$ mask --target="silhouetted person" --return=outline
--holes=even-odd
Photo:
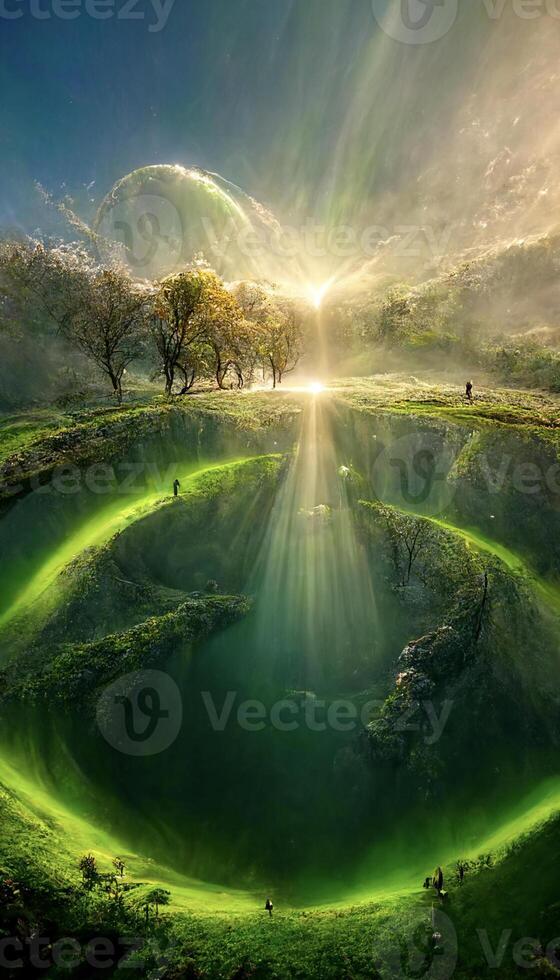
[[[173,484],[174,496],[177,497],[178,495],[179,490],[180,486],[180,483],[178,479],[175,479],[174,483]]]
[[[471,403],[473,402],[473,385],[472,381],[468,381],[466,387],[466,397],[470,404]]]
[[[268,898],[267,898],[265,906],[265,910],[269,912],[269,916],[272,917],[274,907],[272,901]]]
[[[433,881],[433,885],[437,892],[440,897],[444,887],[444,875],[441,867],[438,867],[434,874]]]
[[[465,871],[464,865],[460,864],[459,869],[459,882],[461,886],[464,883]]]

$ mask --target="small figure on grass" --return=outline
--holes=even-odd
[[[444,889],[444,875],[443,871],[441,867],[437,867],[435,871],[432,879],[432,883],[437,893],[440,900],[444,901],[448,898],[447,893]]]

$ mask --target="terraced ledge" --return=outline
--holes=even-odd
[[[245,597],[216,596],[186,599],[176,610],[160,617],[155,617],[123,633],[111,635],[97,642],[78,644],[61,644],[42,659],[34,655],[17,659],[0,672],[0,701],[47,699],[75,704],[87,701],[100,686],[127,672],[162,665],[179,646],[200,640],[217,630],[224,628],[246,615],[250,608],[250,601]]]
[[[56,469],[69,464],[80,467],[122,456],[131,445],[156,432],[166,433],[175,423],[216,419],[248,433],[276,428],[289,429],[301,410],[294,396],[280,394],[264,397],[262,393],[220,393],[216,392],[180,400],[121,408],[99,409],[70,414],[54,413],[38,413],[0,418],[0,509],[47,483]]]
[[[256,467],[275,470],[281,466],[284,457],[278,454],[242,458],[223,463],[201,467],[191,472],[179,474],[182,487],[179,499],[164,497],[157,491],[151,491],[139,496],[133,496],[125,508],[118,497],[116,503],[109,501],[106,511],[97,514],[62,541],[61,545],[42,563],[26,583],[21,592],[8,607],[0,612],[0,630],[13,620],[27,615],[30,608],[57,579],[60,574],[74,560],[88,549],[101,547],[124,529],[163,508],[191,502],[210,493],[219,492],[223,482],[236,473],[239,466],[249,472]]]
[[[387,378],[380,376],[371,378],[344,379],[333,383],[329,389],[338,401],[365,414],[396,414],[438,418],[475,428],[490,425],[501,427],[513,427],[525,430],[540,430],[542,434],[558,441],[556,430],[560,429],[560,396],[512,389],[477,388],[474,404],[468,405],[461,387],[445,384],[437,385],[424,383],[409,376]]]

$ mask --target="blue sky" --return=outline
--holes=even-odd
[[[494,18],[488,15],[488,0],[444,0],[458,8],[456,22],[434,44],[401,44],[380,29],[373,12],[386,2],[398,14],[399,0],[0,0],[0,226],[17,226],[30,233],[46,219],[35,185],[36,180],[58,199],[68,193],[80,214],[87,220],[116,180],[138,167],[156,163],[195,165],[217,172],[268,206],[285,222],[311,217],[335,224],[382,224],[390,232],[400,223],[425,222],[425,215],[480,224],[478,201],[489,166],[505,149],[522,176],[550,156],[551,126],[557,127],[555,68],[560,20],[543,15],[533,22],[513,15],[510,0],[494,6],[505,13]],[[88,3],[103,5],[115,15],[128,3],[143,19],[95,19],[86,12]],[[172,3],[163,30],[153,31],[161,4]],[[59,3],[79,14],[73,21],[51,16]]]
[[[368,0],[192,0],[175,0],[165,27],[158,33],[147,29],[158,21],[151,0],[136,0],[135,12],[144,14],[144,20],[92,19],[78,0],[74,0],[81,15],[72,21],[55,17],[39,20],[31,14],[31,2],[52,13],[52,0],[1,0],[1,9],[24,14],[17,19],[0,18],[0,130],[3,145],[0,160],[0,222],[33,222],[35,203],[32,187],[36,179],[57,196],[67,190],[74,195],[93,181],[92,195],[103,195],[117,178],[140,165],[161,162],[181,162],[216,170],[274,206],[274,145],[286,155],[286,141],[293,141],[293,153],[310,155],[309,166],[319,165],[335,133],[326,109],[336,109],[336,99],[348,84],[353,62],[376,30]],[[332,88],[327,104],[324,100],[327,74]],[[105,0],[119,9],[125,0]],[[305,134],[312,127],[312,145]]]

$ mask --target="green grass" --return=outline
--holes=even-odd
[[[0,614],[0,628],[4,627],[16,617],[24,614],[56,580],[61,573],[70,563],[87,549],[100,547],[107,543],[113,536],[157,509],[170,503],[169,497],[162,497],[161,491],[145,491],[138,495],[134,495],[124,505],[122,498],[115,499],[102,511],[84,523],[54,551],[30,579],[7,609]],[[200,466],[193,464],[177,476],[181,483],[181,498],[196,493],[203,487],[204,478],[211,474],[218,477],[239,466],[253,463],[257,460],[276,459],[281,457],[270,456],[237,459],[224,463]],[[56,603],[57,597],[53,594],[51,602]]]
[[[429,517],[407,509],[399,508],[394,508],[402,513],[428,521],[435,526],[459,536],[469,547],[473,547],[479,552],[491,554],[497,558],[515,575],[519,575],[536,591],[543,601],[556,615],[560,615],[560,584],[537,574],[519,554],[487,536],[477,529],[462,527],[439,518]]]
[[[495,388],[481,387],[476,389],[474,404],[470,405],[466,401],[463,387],[446,384],[436,385],[397,376],[380,376],[371,378],[353,378],[332,382],[329,388],[338,400],[357,410],[370,414],[387,413],[443,418],[461,425],[468,425],[475,428],[490,425],[498,427],[504,426],[539,430],[543,436],[558,442],[559,438],[555,430],[560,429],[560,395],[507,388]]]
[[[0,758],[0,809],[3,831],[0,846],[0,869],[19,878],[27,863],[39,873],[49,874],[71,885],[77,885],[79,880],[78,866],[80,857],[87,852],[94,855],[102,872],[110,872],[112,860],[117,854],[125,859],[130,881],[150,886],[165,887],[172,891],[174,909],[179,912],[196,909],[202,911],[223,908],[225,901],[235,911],[251,908],[255,900],[249,893],[225,889],[217,885],[198,882],[131,851],[124,844],[102,828],[97,821],[89,821],[74,813],[52,795],[48,786],[25,777],[20,767],[14,768],[5,758]]]
[[[43,459],[53,457],[62,459],[70,449],[75,463],[81,452],[86,458],[92,451],[92,437],[100,442],[99,451],[104,443],[111,444],[111,440],[134,439],[145,426],[148,432],[153,426],[174,416],[183,416],[202,419],[211,416],[249,431],[291,424],[300,412],[300,400],[292,394],[265,392],[211,392],[168,401],[158,397],[149,402],[106,408],[85,409],[69,412],[50,410],[32,411],[0,416],[0,465],[8,463],[20,466],[20,479],[24,478],[28,469],[33,472]]]
[[[16,454],[22,452],[29,447],[40,443],[49,436],[64,428],[65,418],[63,414],[45,410],[0,417],[0,466]]]
[[[111,920],[111,900],[91,900],[81,893],[78,860],[84,853],[94,854],[100,871],[109,873],[114,856],[122,856],[127,868],[125,882],[136,887],[125,896],[125,912],[141,905],[143,896],[154,886],[169,890],[172,902],[157,925],[153,920],[144,933],[140,915],[135,934],[144,937],[143,961],[154,967],[163,952],[170,963],[197,970],[193,975],[212,980],[248,976],[286,980],[347,980],[430,976],[425,940],[432,932],[432,906],[437,903],[434,891],[424,892],[420,882],[406,893],[366,895],[336,907],[290,909],[278,894],[272,920],[264,910],[264,894],[193,881],[128,850],[119,840],[54,801],[47,787],[27,782],[21,773],[0,759],[0,810],[3,832],[0,844],[0,874],[21,882],[23,871],[48,908],[48,895],[71,888],[69,904],[58,909],[62,934],[103,934],[104,919]],[[484,842],[484,851],[493,850],[492,867],[467,873],[465,884],[459,888],[451,866],[445,868],[449,898],[436,924],[443,934],[441,964],[452,963],[450,975],[478,980],[488,975],[507,979],[517,975],[513,966],[513,944],[528,935],[545,944],[555,938],[558,911],[557,872],[560,856],[559,819],[549,808],[551,795],[543,808],[536,804],[530,824],[526,819],[509,824],[507,837]],[[480,932],[494,950],[504,935],[502,964],[491,970],[486,960]],[[558,807],[558,786],[553,793]]]

